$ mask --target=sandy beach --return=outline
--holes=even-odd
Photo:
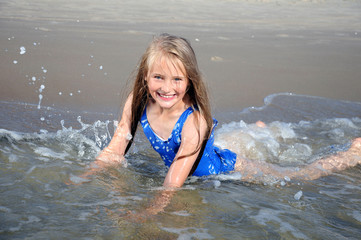
[[[214,109],[237,111],[249,106],[261,106],[266,95],[282,92],[288,92],[344,100],[361,101],[361,67],[361,4],[357,1],[255,1],[192,1],[174,2],[152,1],[152,11],[147,1],[121,1],[111,0],[100,3],[88,1],[49,1],[41,0],[30,2],[19,1],[3,1],[0,6],[0,63],[1,79],[0,100],[39,104],[39,94],[42,94],[41,106],[54,106],[91,111],[117,112],[121,104],[122,96],[126,93],[125,86],[147,44],[154,35],[164,32],[180,35],[190,39],[196,52],[201,69],[209,84]]]

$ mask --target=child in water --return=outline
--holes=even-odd
[[[130,147],[140,121],[147,138],[169,168],[164,181],[164,188],[169,189],[181,187],[190,175],[201,176],[236,171],[240,172],[244,181],[259,181],[259,177],[270,176],[281,179],[285,177],[311,180],[361,163],[361,138],[355,139],[349,150],[317,161],[303,168],[296,170],[289,168],[284,168],[261,161],[250,160],[242,157],[235,148],[221,149],[214,145],[214,130],[217,124],[216,120],[212,118],[207,91],[198,67],[195,54],[189,42],[183,38],[164,34],[154,38],[141,59],[133,89],[126,101],[121,119],[114,135],[108,146],[101,152],[96,161],[94,171],[110,164],[121,163],[125,161],[124,156]],[[263,122],[258,122],[257,126],[266,127]],[[155,213],[161,210],[162,206],[152,212]],[[224,139],[229,138],[231,143],[231,134]]]
[[[296,170],[281,167],[263,162],[245,159],[237,153],[237,149],[221,149],[214,145],[214,130],[217,124],[216,120],[212,119],[207,91],[198,66],[195,54],[189,42],[183,38],[166,34],[162,34],[152,41],[141,59],[133,89],[126,101],[121,120],[109,145],[100,153],[95,163],[99,166],[115,163],[121,163],[125,161],[124,156],[130,147],[140,121],[145,134],[153,147],[160,155],[169,169],[164,182],[165,188],[181,187],[189,175],[201,176],[236,171],[240,172],[246,181],[256,181],[261,176],[271,175],[276,178],[290,177],[311,180],[361,163],[361,138],[355,139],[349,150],[317,161],[303,168]],[[263,122],[258,121],[257,126],[266,127]]]

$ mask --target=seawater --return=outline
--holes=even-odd
[[[76,112],[30,104],[1,102],[0,155],[0,239],[7,239],[66,239],[358,239],[361,233],[361,170],[359,166],[312,181],[292,181],[285,176],[283,181],[275,182],[265,181],[260,184],[242,182],[240,173],[232,173],[200,178],[190,177],[182,188],[178,190],[165,210],[152,218],[140,223],[130,221],[125,216],[128,211],[141,212],[159,191],[167,171],[161,160],[151,148],[140,129],[130,152],[127,156],[128,166],[105,170],[78,185],[68,185],[69,179],[74,179],[85,171],[97,155],[108,143],[117,124],[117,116],[100,113]],[[222,146],[230,132],[234,135],[232,142],[244,156],[285,166],[302,166],[322,157],[347,149],[352,139],[361,136],[361,103],[287,94],[275,94],[265,99],[265,106],[260,108],[249,108],[239,112],[215,112],[220,124],[216,131],[216,143]],[[259,128],[253,123],[258,120],[266,122],[267,128]]]

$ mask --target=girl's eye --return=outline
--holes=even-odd
[[[160,80],[158,79],[162,79],[161,76],[156,75],[155,77],[154,75],[154,78]]]
[[[181,78],[176,78],[173,80],[177,81],[181,81],[183,79]]]

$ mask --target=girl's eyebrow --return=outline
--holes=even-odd
[[[157,72],[153,72],[153,73],[150,74],[152,75],[164,76],[166,75]],[[174,76],[170,77],[172,78],[185,78],[185,76],[181,75],[176,75]]]
[[[173,78],[185,78],[185,76],[181,75],[179,76],[173,76]]]
[[[163,74],[155,72],[151,73],[151,75],[152,75],[156,76],[154,75],[163,76]]]

